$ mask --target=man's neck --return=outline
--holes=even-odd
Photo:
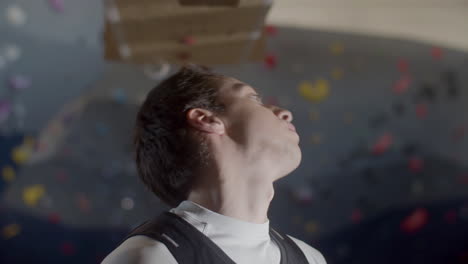
[[[274,195],[273,185],[271,182],[255,186],[251,184],[246,184],[234,186],[227,186],[227,184],[219,186],[212,186],[208,188],[198,188],[193,190],[187,199],[196,203],[210,210],[220,214],[248,222],[262,224],[269,220],[267,215],[270,203]]]

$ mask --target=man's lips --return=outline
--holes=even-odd
[[[291,131],[296,132],[296,130],[293,124],[289,123],[288,122],[288,126]]]

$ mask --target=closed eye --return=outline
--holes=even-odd
[[[262,97],[259,95],[254,95],[254,96],[257,100],[258,101],[261,103],[263,103]]]

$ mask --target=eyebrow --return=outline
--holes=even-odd
[[[233,88],[234,92],[240,92],[242,89],[243,88],[246,86],[248,86],[244,83],[237,82],[233,84],[231,88],[232,90]]]
[[[249,86],[249,85],[239,82],[237,82],[233,84],[231,88],[235,93],[239,93],[243,91],[245,87]],[[251,94],[255,95],[260,96],[261,92],[262,91],[255,91],[254,89],[254,92],[250,92],[249,95]]]

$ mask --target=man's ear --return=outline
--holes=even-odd
[[[186,116],[187,121],[190,126],[197,130],[203,131],[209,133],[215,133],[220,135],[224,134],[224,124],[221,119],[214,115],[212,112],[205,109],[198,108],[194,108],[187,111]]]

